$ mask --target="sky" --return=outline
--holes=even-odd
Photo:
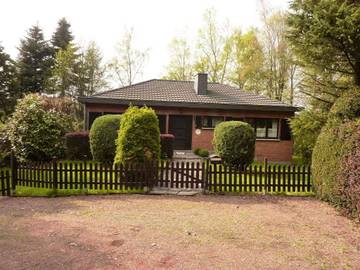
[[[191,44],[195,44],[198,30],[203,24],[203,14],[206,9],[213,8],[217,11],[217,18],[220,23],[228,20],[230,26],[235,26],[245,30],[252,26],[257,27],[261,26],[259,0],[166,0],[86,0],[1,0],[0,33],[0,41],[6,52],[16,59],[17,49],[21,38],[25,36],[26,32],[32,25],[37,24],[43,29],[45,38],[50,39],[60,18],[64,17],[71,23],[71,29],[77,43],[85,45],[90,41],[95,41],[101,49],[104,57],[104,62],[109,61],[116,53],[115,47],[126,30],[133,28],[136,48],[149,49],[149,56],[144,68],[143,76],[137,80],[159,78],[163,76],[169,59],[169,43],[173,37],[185,37]],[[289,0],[268,0],[268,5],[275,9],[287,9]]]

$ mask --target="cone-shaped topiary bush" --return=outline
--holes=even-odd
[[[114,165],[132,163],[142,163],[160,158],[160,132],[158,119],[153,109],[147,107],[137,108],[139,107],[130,106],[122,116],[119,134],[116,143],[117,147],[114,161]]]
[[[254,129],[247,123],[239,121],[227,121],[219,124],[215,127],[213,141],[213,145],[216,152],[222,159],[226,163],[232,166],[235,166],[252,163],[254,159],[255,145],[255,141],[256,139]]]
[[[115,143],[118,135],[118,131],[120,127],[121,115],[113,115],[109,114],[96,118],[91,127],[89,135],[90,147],[92,156],[94,160],[102,162],[111,162],[114,160],[116,148],[116,144]]]

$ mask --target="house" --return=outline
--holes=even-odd
[[[208,83],[207,74],[197,74],[195,81],[150,80],[86,97],[80,97],[79,101],[85,105],[85,128],[89,130],[95,118],[104,114],[114,114],[123,113],[130,104],[141,106],[146,105],[153,108],[158,115],[161,133],[170,133],[175,135],[174,148],[181,150],[194,149],[200,147],[212,150],[212,140],[214,127],[220,122],[230,120],[239,120],[249,122],[255,129],[257,138],[255,156],[258,161],[267,158],[271,161],[290,161],[293,153],[293,144],[287,119],[293,117],[298,108],[263,96],[243,91],[237,88],[223,84],[215,83]]]

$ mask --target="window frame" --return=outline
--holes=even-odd
[[[276,140],[276,141],[280,140],[279,136],[280,126],[280,119],[276,118],[253,118],[255,119],[251,119],[252,125],[254,127],[256,138],[256,140]],[[265,128],[265,136],[263,137],[258,137],[257,134],[257,121],[266,121]],[[269,129],[271,129],[270,125],[268,124],[270,123],[272,124],[272,121],[277,121],[276,136],[274,137],[269,137]],[[270,120],[271,122],[269,122]]]
[[[213,118],[222,118],[222,119],[221,123],[222,122],[226,121],[224,116],[208,115],[202,115],[201,118],[201,129],[207,130],[211,130],[215,129],[216,126],[213,126]],[[211,124],[211,127],[204,127],[203,122],[204,124],[204,118],[208,118],[208,122],[210,117]]]

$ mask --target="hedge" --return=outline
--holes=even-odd
[[[209,151],[207,149],[201,148],[197,148],[193,151],[194,153],[195,154],[201,157],[205,158],[209,156]]]
[[[66,158],[72,160],[85,160],[91,158],[90,146],[89,141],[89,132],[87,131],[84,131],[80,132],[74,132],[65,134],[65,146]]]
[[[222,159],[226,163],[232,166],[235,166],[252,163],[254,159],[255,145],[255,133],[253,128],[247,123],[239,121],[227,121],[219,124],[215,127],[213,141],[213,145],[216,152]]]
[[[327,123],[322,129],[314,148],[312,158],[312,165],[314,188],[318,197],[322,199],[330,202],[338,206],[344,207],[344,198],[341,192],[344,188],[343,184],[347,181],[340,181],[340,176],[342,172],[344,161],[349,154],[356,149],[356,140],[357,142],[356,132],[360,126],[360,101],[359,88],[353,88],[344,93],[334,104],[330,111]]]
[[[114,161],[114,165],[132,163],[132,162],[139,163],[144,163],[144,162],[160,158],[160,140],[159,121],[153,109],[146,107],[139,108],[131,106],[127,110],[122,116],[119,134],[116,144],[117,145],[116,154]]]
[[[111,115],[109,114],[96,118],[91,127],[89,135],[90,147],[91,153],[94,160],[102,162],[113,162],[115,156],[116,146],[115,142],[117,138],[121,120],[121,115]]]

